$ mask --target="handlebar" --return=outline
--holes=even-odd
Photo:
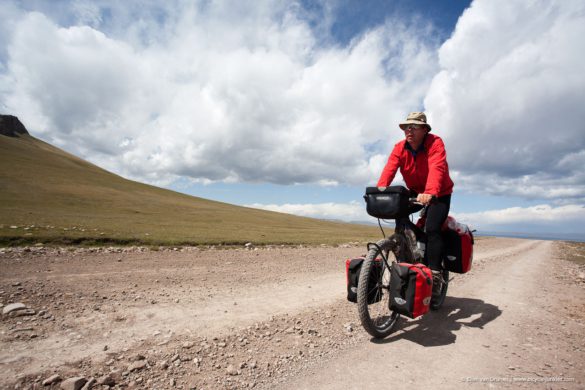
[[[414,205],[426,206],[423,203],[419,202],[418,202],[416,197],[412,198],[409,198],[409,204]],[[433,195],[429,204],[433,203],[437,198],[437,197]]]
[[[422,203],[417,201],[417,198],[409,198],[409,204],[413,205],[417,205],[424,206]]]

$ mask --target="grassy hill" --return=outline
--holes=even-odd
[[[377,228],[351,224],[330,222],[237,206],[190,196],[125,179],[109,172],[28,135],[13,137],[0,135],[0,245],[32,244],[36,243],[53,244],[151,244],[155,245],[206,244],[242,244],[250,241],[257,244],[285,243],[330,244],[352,241],[370,241],[380,237]]]

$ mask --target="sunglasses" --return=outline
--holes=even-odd
[[[402,129],[406,132],[407,131],[415,130],[419,130],[425,127],[421,125],[409,125],[404,129]]]

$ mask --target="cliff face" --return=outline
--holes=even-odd
[[[17,137],[22,134],[29,134],[25,127],[16,116],[8,115],[0,115],[0,135],[11,137]]]

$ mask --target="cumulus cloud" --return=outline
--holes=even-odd
[[[524,230],[550,231],[554,230],[563,233],[580,233],[585,234],[585,229],[582,222],[585,218],[585,207],[580,205],[568,205],[556,207],[546,204],[528,207],[516,207],[472,213],[458,213],[453,215],[460,221],[469,224],[473,227],[480,230],[503,229],[522,225]]]
[[[444,43],[439,51],[440,72],[435,76],[425,99],[425,105],[434,126],[444,138],[449,151],[450,166],[458,175],[458,188],[491,194],[585,202],[585,177],[583,170],[585,143],[585,76],[585,51],[577,49],[585,32],[585,2],[571,0],[559,2],[535,1],[476,0],[462,15],[451,38]]]
[[[498,210],[493,210],[474,213],[461,213],[456,215],[463,220],[470,220],[477,219],[487,224],[499,224],[525,222],[547,222],[556,221],[560,219],[568,220],[569,219],[578,219],[583,220],[585,217],[585,206],[571,205],[555,207],[544,204],[530,207],[515,207]]]
[[[572,204],[573,205],[553,206],[546,204],[527,207],[515,207],[468,213],[451,213],[458,221],[467,224],[473,229],[480,231],[515,229],[538,232],[554,231],[561,233],[585,234],[585,229],[582,223],[585,218],[585,206]],[[366,213],[364,203],[357,202],[339,203],[295,204],[250,204],[245,206],[261,209],[290,214],[323,219],[332,219],[350,222],[373,222],[377,221]]]
[[[195,3],[169,2],[165,8],[149,1],[139,10],[129,5],[141,18],[130,19],[129,12],[113,2],[75,2],[59,15],[42,7],[36,10],[22,9],[10,36],[2,74],[1,100],[3,109],[21,117],[32,133],[119,174],[156,183],[167,183],[181,176],[200,181],[303,183],[364,185],[376,181],[391,145],[400,138],[400,132],[389,128],[420,103],[437,69],[436,48],[432,27],[417,23],[416,27],[403,20],[392,20],[363,33],[346,46],[324,45],[319,26],[309,25],[300,3],[269,1],[257,3],[212,1]]]
[[[337,44],[330,35],[336,1],[325,2],[316,17],[299,2],[154,1],[122,2],[111,0],[89,1],[6,1],[0,7],[0,111],[18,115],[33,134],[123,176],[165,185],[180,177],[199,182],[228,182],[313,183],[324,186],[347,185],[363,186],[376,182],[393,144],[403,136],[395,126],[410,111],[424,107],[436,132],[444,138],[456,191],[539,199],[555,208],[585,203],[585,76],[585,58],[579,40],[585,33],[585,4],[581,1],[533,1],[475,0],[461,17],[450,39],[440,46],[430,25],[395,17],[356,36],[347,44]],[[314,205],[313,216],[333,215],[336,205]],[[344,204],[335,218],[342,218],[353,206]],[[295,210],[302,215],[313,207],[304,203]]]
[[[284,213],[320,219],[332,219],[346,221],[374,221],[366,214],[363,203],[355,202],[345,203],[334,203],[330,202],[326,203],[310,204],[284,204],[280,205],[276,204],[250,204],[245,206],[249,207]]]

